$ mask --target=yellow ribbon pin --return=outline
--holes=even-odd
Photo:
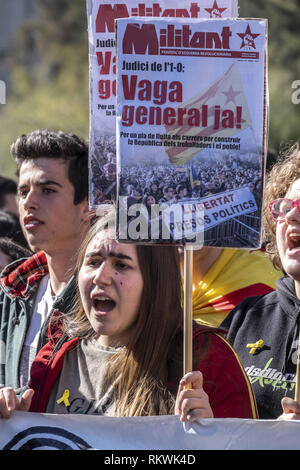
[[[66,389],[63,394],[61,398],[57,400],[57,404],[59,404],[63,402],[66,407],[69,407],[70,405],[69,399],[68,399],[70,395],[70,393],[68,389]]]
[[[254,354],[258,348],[261,348],[263,344],[263,340],[261,339],[259,340],[255,343],[251,343],[247,344],[246,348],[251,348],[250,353],[250,354]]]

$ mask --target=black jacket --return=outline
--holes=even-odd
[[[277,291],[261,296],[250,297],[241,302],[224,320],[220,327],[228,330],[227,339],[232,345],[241,359],[254,390],[257,402],[260,419],[275,419],[282,414],[281,400],[285,395],[294,398],[298,339],[300,302],[295,293],[294,280],[287,276],[277,280]],[[249,346],[258,342],[262,340],[257,349]]]

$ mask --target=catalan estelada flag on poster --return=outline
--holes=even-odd
[[[228,137],[237,134],[237,131],[243,130],[251,126],[251,119],[245,94],[237,62],[233,62],[231,66],[206,90],[200,93],[187,102],[180,106],[186,110],[186,115],[183,119],[182,124],[178,125],[178,119],[174,125],[165,127],[167,135],[173,136],[185,136],[185,146],[175,147],[167,147],[165,149],[171,163],[180,165],[187,162],[202,150],[206,148],[205,143],[210,141],[209,137]]]

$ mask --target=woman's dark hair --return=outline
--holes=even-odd
[[[150,197],[154,198],[155,203],[152,204],[156,204],[157,200],[156,202],[156,196],[154,195],[150,192],[149,192],[145,194],[142,201],[143,204],[147,209],[150,214],[151,208],[151,204],[148,203],[148,198]]]

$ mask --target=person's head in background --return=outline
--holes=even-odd
[[[300,210],[299,202],[300,194],[300,150],[298,142],[287,151],[279,155],[278,159],[269,172],[264,194],[264,215],[265,219],[264,234],[266,251],[269,255],[275,268],[283,270],[287,274],[295,280],[296,292],[300,290],[296,288],[300,281]]]
[[[0,176],[0,209],[13,213],[18,215],[17,194],[17,183],[13,180],[4,176]]]
[[[172,185],[168,184],[164,186],[163,191],[164,198],[168,201],[172,200],[175,196],[176,192],[175,193],[175,189]]]
[[[20,245],[29,250],[28,244],[22,230],[18,215],[14,213],[3,210],[0,209],[0,238],[7,238]]]
[[[178,186],[177,184],[176,191],[177,197],[179,200],[188,196],[188,192],[187,188],[185,184],[179,184]]]
[[[31,251],[23,246],[6,237],[0,237],[0,274],[4,268],[9,264],[14,261],[22,258],[31,256]]]

